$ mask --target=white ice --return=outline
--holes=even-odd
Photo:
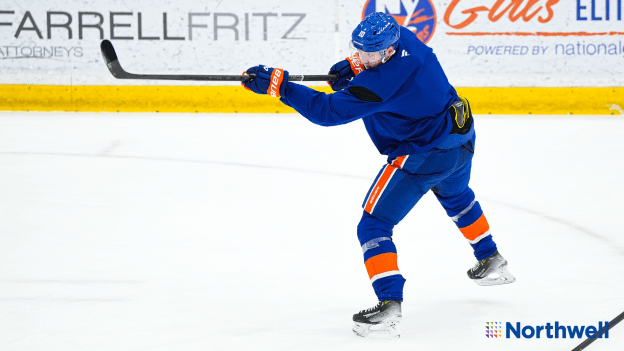
[[[509,322],[535,326],[557,321],[565,325],[595,325],[624,312],[624,141],[624,119],[617,116],[476,116],[477,142],[471,183],[492,227],[493,235],[518,282],[507,286],[481,287],[468,280],[466,272],[475,262],[471,248],[431,194],[427,194],[394,232],[399,254],[399,266],[406,279],[401,340],[387,341],[360,339],[351,332],[352,314],[377,303],[364,267],[356,234],[363,198],[385,160],[372,145],[361,122],[333,128],[317,127],[296,114],[181,114],[1,113],[0,118],[0,351],[250,350],[572,350],[582,339],[548,339],[542,331],[541,339],[490,339],[485,336],[486,322]],[[624,323],[588,347],[589,351],[624,350]]]

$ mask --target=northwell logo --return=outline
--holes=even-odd
[[[501,333],[502,327],[501,322],[486,322],[486,336],[489,338],[500,338],[502,337]]]
[[[597,326],[572,326],[560,325],[557,320],[554,324],[546,323],[546,325],[533,326],[527,325],[523,327],[520,322],[516,322],[515,325],[509,322],[505,322],[505,338],[509,339],[511,337],[528,339],[533,338],[546,338],[550,339],[567,338],[609,338],[609,321],[600,321]],[[502,338],[502,322],[486,322],[486,336],[489,338]]]

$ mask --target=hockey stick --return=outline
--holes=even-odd
[[[177,80],[200,81],[248,81],[253,79],[256,75],[170,75],[148,74],[133,74],[125,71],[121,66],[114,48],[112,44],[109,40],[102,40],[100,47],[104,60],[111,74],[118,79],[137,79],[160,80]],[[339,77],[338,73],[333,75],[289,75],[288,81],[336,81]]]
[[[609,322],[609,325],[604,327],[604,329],[599,331],[601,337],[607,330],[610,330],[616,325],[623,320],[624,320],[624,312],[623,312],[613,320],[614,321]],[[597,336],[593,338],[588,338],[575,348],[571,351],[581,351],[583,350],[592,343],[598,339],[598,336]]]

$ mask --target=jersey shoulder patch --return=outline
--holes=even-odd
[[[372,91],[364,87],[360,86],[354,86],[356,85],[348,87],[348,91],[357,98],[363,101],[372,102],[381,102],[384,100]]]

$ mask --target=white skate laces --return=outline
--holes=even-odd
[[[366,313],[371,311],[379,307],[384,303],[381,301],[379,302],[374,306],[365,310],[361,310],[360,313]]]

